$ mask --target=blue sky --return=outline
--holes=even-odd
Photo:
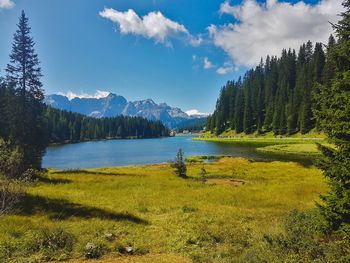
[[[95,94],[97,90],[108,91],[125,96],[129,100],[152,98],[157,103],[163,102],[180,107],[184,110],[197,109],[202,112],[212,112],[221,87],[228,80],[235,79],[248,68],[259,62],[259,58],[268,54],[278,54],[283,46],[297,48],[301,43],[310,39],[314,41],[325,41],[331,31],[327,21],[337,21],[336,15],[341,9],[339,0],[331,0],[299,2],[293,1],[283,3],[273,0],[258,3],[254,0],[238,1],[210,0],[76,0],[0,0],[0,69],[2,74],[8,60],[12,39],[21,10],[25,10],[29,19],[44,75],[43,81],[46,94],[61,92],[66,93],[70,91],[77,94]]]

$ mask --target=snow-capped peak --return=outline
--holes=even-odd
[[[69,90],[68,92],[59,92],[56,94],[67,97],[70,101],[71,100],[75,98],[93,98],[98,99],[108,97],[106,96],[110,95],[110,92],[106,91],[97,90],[95,94],[90,94],[82,92],[78,94],[73,92]]]
[[[187,115],[192,117],[193,116],[207,116],[211,115],[209,113],[201,112],[196,109],[192,109],[187,111],[186,112]]]

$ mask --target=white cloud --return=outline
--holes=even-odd
[[[209,57],[205,57],[203,61],[203,68],[205,69],[209,69],[215,67],[215,65],[207,58]]]
[[[231,66],[221,66],[223,67],[219,67],[216,71],[218,74],[223,75],[227,74],[233,71],[235,69]]]
[[[58,92],[58,95],[66,96],[69,100],[71,100],[75,98],[94,98],[98,99],[107,97],[110,93],[111,92],[105,91],[97,90],[95,94],[93,95],[82,92],[81,92],[78,94],[71,91],[65,92],[67,93],[62,92]]]
[[[195,37],[193,36],[189,36],[189,42],[192,46],[196,47],[200,46],[203,42],[203,38],[200,36]]]
[[[206,116],[210,115],[209,113],[201,112],[196,109],[194,109],[186,111],[186,114],[190,116]]]
[[[194,46],[198,46],[202,43],[202,39],[200,36],[196,37],[191,35],[184,25],[177,22],[171,20],[166,17],[159,11],[155,12],[150,12],[142,17],[141,17],[132,9],[123,12],[110,8],[106,8],[98,14],[102,17],[108,19],[117,24],[121,33],[124,34],[130,34],[139,35],[151,39],[153,39],[157,42],[164,43],[170,46],[172,45],[168,42],[168,38],[175,37],[184,36],[190,45]]]
[[[344,9],[341,5],[342,0],[322,0],[315,5],[307,4],[301,1],[296,3],[279,2],[276,0],[267,0],[266,3],[259,3],[255,0],[246,0],[240,5],[232,5],[227,1],[222,4],[220,8],[220,13],[232,15],[236,21],[232,23],[221,26],[210,25],[208,28],[209,33],[215,45],[223,49],[230,57],[237,66],[250,66],[258,64],[261,57],[268,55],[280,55],[282,49],[291,47],[297,49],[304,42],[310,40],[314,42],[325,42],[333,31],[328,21],[335,22],[340,19],[337,15]],[[220,72],[225,72],[221,68]]]
[[[234,65],[231,61],[226,61],[221,67],[217,68],[216,72],[221,75],[224,75],[234,71],[238,71],[238,67]]]
[[[15,5],[15,3],[11,0],[0,0],[0,10],[1,8],[5,9],[9,9],[14,7]]]

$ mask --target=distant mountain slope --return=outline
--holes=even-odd
[[[170,128],[175,128],[183,122],[203,116],[191,116],[182,111],[181,108],[171,107],[165,103],[156,104],[152,99],[141,100],[139,101],[129,102],[122,96],[111,93],[107,96],[102,98],[79,98],[77,97],[70,100],[65,96],[55,94],[47,96],[45,100],[46,104],[58,109],[80,113],[88,116],[97,118],[108,117],[113,117],[121,115],[142,117],[151,120],[160,120],[165,125]]]

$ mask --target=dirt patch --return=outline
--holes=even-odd
[[[208,179],[203,183],[210,185],[228,185],[236,187],[244,185],[246,182],[242,180],[232,179],[226,179],[216,178],[214,179]]]

